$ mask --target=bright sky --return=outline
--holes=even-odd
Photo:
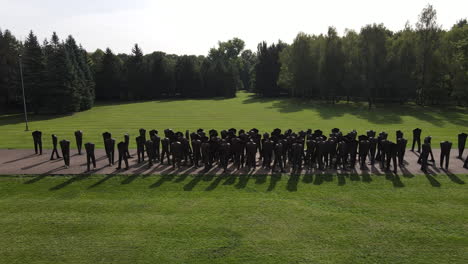
[[[12,33],[23,41],[31,28],[41,39],[48,38],[54,30],[63,39],[70,34],[89,51],[110,47],[115,53],[130,53],[132,47],[136,42],[141,46],[145,54],[155,51],[163,51],[167,53],[206,55],[210,47],[216,46],[219,40],[224,41],[237,36],[246,42],[246,47],[255,50],[259,41],[275,42],[280,39],[290,44],[299,31],[314,34],[326,33],[328,26],[334,25],[341,35],[347,27],[358,31],[362,26],[372,23],[384,23],[387,28],[395,31],[403,28],[406,21],[414,25],[422,9],[430,2],[436,9],[438,14],[438,23],[446,29],[450,28],[457,20],[468,17],[468,0],[388,0],[384,1],[372,0],[278,0],[110,0],[0,0],[0,29],[11,29]]]

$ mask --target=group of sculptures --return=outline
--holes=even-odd
[[[180,168],[181,164],[198,167],[202,164],[207,172],[215,163],[227,173],[229,162],[233,162],[235,168],[247,167],[249,170],[257,166],[257,153],[263,168],[276,172],[278,168],[283,173],[286,166],[290,166],[292,173],[299,173],[304,165],[308,169],[317,168],[321,170],[328,168],[339,169],[347,169],[354,168],[358,163],[362,170],[367,169],[367,158],[372,167],[377,161],[382,169],[389,170],[391,166],[396,174],[398,166],[404,166],[404,158],[408,140],[404,138],[403,132],[397,130],[395,142],[390,141],[386,132],[377,133],[372,130],[367,131],[365,135],[358,136],[355,130],[344,135],[337,127],[333,129],[327,138],[321,130],[309,130],[296,133],[289,129],[284,132],[277,128],[270,133],[259,134],[258,128],[249,131],[232,129],[219,131],[212,129],[206,133],[203,129],[199,129],[195,132],[175,132],[170,129],[164,130],[164,137],[160,137],[157,130],[151,130],[147,139],[146,129],[140,129],[136,139],[138,164],[145,161],[145,153],[150,167],[156,162],[163,164],[166,159],[168,165]],[[422,171],[426,172],[430,161],[435,165],[431,145],[431,136],[425,137],[421,145],[421,129],[417,128],[413,130],[413,140],[411,150],[420,153],[418,161]],[[70,167],[70,141],[64,139],[59,142],[56,135],[52,135],[53,148],[51,159],[60,158],[57,147],[59,143],[65,165]],[[130,136],[125,133],[123,141],[117,143],[118,157],[118,169],[122,168],[123,161],[126,169],[130,167],[127,159],[131,158],[129,151]],[[116,141],[109,132],[104,132],[102,136],[109,165],[113,165]],[[448,170],[452,143],[444,140],[440,145],[440,167]],[[89,142],[84,144],[86,152],[87,170],[92,166],[96,169],[95,144]],[[42,154],[42,133],[35,130],[32,134],[36,154]],[[458,158],[462,159],[467,137],[467,133],[459,133],[458,138]],[[75,136],[78,152],[81,156],[83,141],[83,131],[75,131]],[[464,163],[464,168],[468,168],[468,156]]]

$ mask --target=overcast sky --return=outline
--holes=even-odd
[[[155,51],[163,51],[167,53],[206,55],[210,47],[216,46],[217,42],[239,37],[246,42],[246,47],[255,50],[258,43],[263,40],[274,42],[280,39],[290,44],[299,31],[313,34],[326,33],[328,26],[333,25],[341,35],[346,28],[358,30],[363,26],[370,23],[383,23],[388,28],[395,31],[403,28],[406,21],[414,25],[422,8],[430,3],[437,9],[438,23],[448,30],[457,20],[468,17],[468,0],[463,0],[388,0],[384,1],[372,0],[289,0],[285,1],[267,0],[164,0],[33,0],[0,0],[0,29],[10,29],[22,41],[31,29],[42,39],[48,38],[54,30],[62,39],[71,34],[89,51],[110,47],[115,53],[129,53],[134,43],[138,43],[146,54]]]

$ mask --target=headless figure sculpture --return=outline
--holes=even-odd
[[[35,154],[39,154],[42,155],[42,133],[43,132],[35,130],[37,131],[32,132],[33,140],[34,142]]]
[[[94,168],[96,168],[96,160],[94,151],[95,149],[95,144],[89,142],[85,144],[85,147],[87,159],[87,171],[90,171],[90,166],[92,161],[93,167]]]
[[[50,160],[54,160],[54,153],[58,159],[59,158],[60,158],[57,148],[58,140],[57,136],[54,133],[52,136],[53,149]]]

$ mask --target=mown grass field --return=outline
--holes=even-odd
[[[146,176],[93,175],[89,176],[0,176],[0,263],[278,263],[468,263],[468,211],[467,186],[445,176],[417,176],[398,179],[381,176],[319,176],[283,177],[243,176],[239,178],[204,176]],[[458,175],[460,181],[468,182],[468,175]],[[403,182],[404,188],[395,188],[395,182]]]
[[[167,100],[133,103],[99,104],[91,110],[67,116],[30,115],[30,130],[43,130],[44,148],[51,148],[50,134],[56,133],[60,139],[74,140],[73,132],[79,129],[84,131],[84,140],[94,142],[99,147],[103,147],[101,134],[106,131],[110,131],[117,140],[121,140],[124,133],[129,133],[132,137],[131,143],[135,149],[135,138],[139,128],[164,130],[166,128],[183,131],[187,129],[192,131],[199,128],[210,129],[227,129],[231,127],[249,129],[256,127],[263,132],[270,132],[275,128],[299,130],[304,129],[321,129],[328,133],[333,127],[338,127],[345,131],[355,129],[363,133],[369,129],[388,132],[393,141],[396,129],[404,131],[405,137],[411,140],[412,136],[411,131],[417,127],[423,129],[423,137],[431,135],[435,144],[443,140],[451,140],[456,144],[457,133],[468,130],[468,108],[453,108],[423,107],[412,105],[381,105],[369,111],[366,104],[347,104],[343,102],[333,105],[308,100],[288,99],[259,99],[250,94],[241,92],[234,99]],[[0,148],[29,148],[33,146],[30,132],[24,132],[24,115],[0,115]]]

